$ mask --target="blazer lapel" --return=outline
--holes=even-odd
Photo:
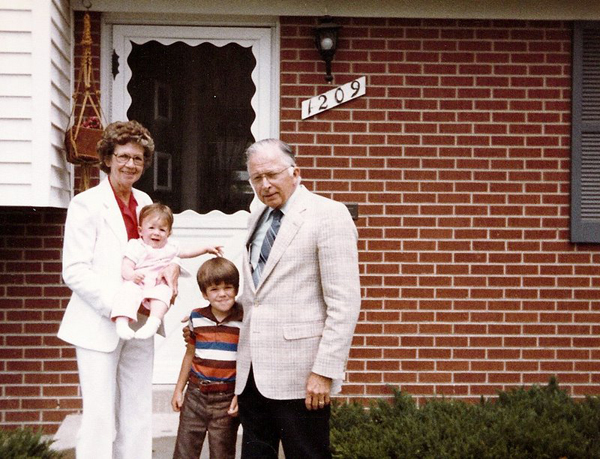
[[[254,293],[257,289],[252,280],[251,253],[251,243],[258,224],[267,206],[259,202],[256,209],[250,214],[248,222],[248,228],[245,243],[245,261],[243,268],[242,268],[246,274],[243,278],[251,280],[247,283]]]
[[[248,250],[250,249],[250,245],[252,241],[253,236],[257,226],[267,206],[261,203],[260,202],[260,206],[249,216],[248,225],[248,229],[245,244]]]
[[[262,273],[257,289],[258,289],[273,270],[295,237],[304,222],[304,218],[303,213],[306,208],[306,191],[302,188],[298,190],[299,194],[296,201],[288,211],[282,220],[280,228]]]
[[[123,218],[116,200],[116,198],[107,179],[102,182],[102,194],[104,210],[103,217],[116,236],[122,246],[126,245],[127,241],[127,234]]]

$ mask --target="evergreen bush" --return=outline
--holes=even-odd
[[[0,458],[5,459],[58,459],[63,458],[63,454],[51,449],[52,440],[43,440],[41,431],[35,432],[27,428],[7,431],[0,430]]]
[[[333,457],[337,459],[422,459],[580,459],[600,458],[600,398],[590,397],[577,402],[559,387],[556,379],[552,378],[547,386],[542,387],[535,385],[528,389],[521,388],[499,393],[496,400],[482,400],[477,404],[435,397],[419,407],[408,394],[395,390],[392,400],[376,400],[366,407],[356,403],[332,405],[331,436]]]

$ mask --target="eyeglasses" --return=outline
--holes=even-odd
[[[255,176],[250,177],[249,181],[254,187],[258,186],[262,184],[264,179],[271,183],[279,178],[281,174],[290,168],[296,166],[290,165],[279,171],[273,172],[269,172],[261,174],[253,175]]]
[[[123,165],[127,164],[130,160],[133,160],[133,164],[136,166],[143,166],[145,161],[144,157],[142,156],[133,156],[126,154],[121,153],[123,154],[115,154],[113,155],[115,158],[118,164]]]

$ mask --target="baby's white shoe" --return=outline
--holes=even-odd
[[[116,331],[119,337],[124,340],[129,340],[133,338],[135,334],[135,331],[129,327],[129,319],[125,317],[118,317],[116,320]]]
[[[135,339],[146,339],[151,337],[155,335],[159,328],[161,323],[161,320],[153,316],[149,316],[144,326],[135,332]]]

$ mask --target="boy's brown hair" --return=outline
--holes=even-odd
[[[152,215],[158,215],[167,225],[170,232],[172,229],[174,219],[172,211],[169,207],[163,204],[157,202],[149,205],[144,206],[141,210],[139,216],[139,225],[141,225],[144,219]]]
[[[228,259],[221,257],[216,257],[208,260],[201,265],[197,273],[197,282],[202,293],[206,293],[208,287],[222,283],[233,285],[237,294],[239,290],[239,272],[235,265]]]

